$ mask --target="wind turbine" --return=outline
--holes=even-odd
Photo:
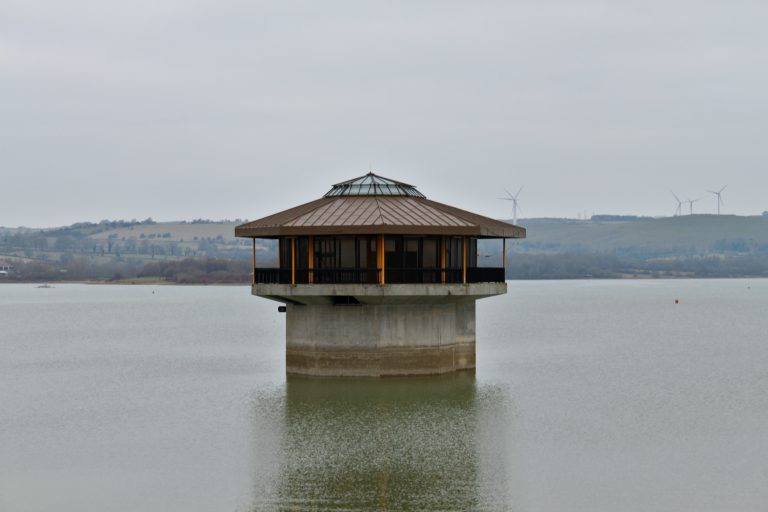
[[[717,214],[719,217],[720,213],[720,209],[721,205],[724,205],[724,203],[721,196],[722,193],[728,185],[726,183],[726,185],[722,187],[719,191],[716,191],[708,190],[708,192],[714,194],[717,198]]]
[[[506,189],[504,189],[508,197],[502,197],[498,199],[512,201],[513,205],[513,224],[517,226],[517,217],[518,205],[519,201],[518,198],[521,191],[523,190],[524,186],[521,186],[517,193],[513,195]]]
[[[675,211],[675,216],[679,216],[682,215],[682,207],[683,201],[681,201],[677,195],[672,191],[670,191],[674,197],[677,202],[677,207]]]
[[[693,214],[693,203],[694,203],[700,200],[702,198],[698,198],[693,200],[689,199],[686,202],[689,204],[690,212],[691,217]]]

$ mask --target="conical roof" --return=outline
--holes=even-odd
[[[417,190],[414,186],[377,175],[371,172],[363,176],[335,184],[330,191],[326,193],[324,197],[355,196],[405,196],[425,198],[423,194]]]
[[[236,227],[235,236],[242,237],[273,238],[290,236],[359,235],[468,236],[482,238],[524,238],[526,233],[524,228],[427,199],[414,186],[369,173],[369,174],[333,185],[332,189],[321,198]]]

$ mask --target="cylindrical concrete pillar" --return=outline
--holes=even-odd
[[[475,369],[475,299],[463,299],[454,301],[428,304],[424,303],[345,305],[288,305],[286,316],[286,365],[288,373],[295,374],[333,376],[380,376],[437,374],[461,370]]]

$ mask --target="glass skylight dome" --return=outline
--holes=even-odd
[[[358,196],[408,196],[422,198],[426,198],[423,194],[417,190],[414,186],[379,176],[372,173],[333,185],[332,189],[323,197]]]

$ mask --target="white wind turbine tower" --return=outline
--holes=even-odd
[[[683,201],[681,201],[677,195],[672,191],[670,191],[674,197],[677,202],[677,207],[675,211],[675,216],[679,216],[682,215],[682,207]]]
[[[498,199],[512,201],[513,205],[513,224],[517,226],[517,216],[519,200],[518,199],[520,192],[523,190],[524,186],[521,186],[517,193],[513,195],[506,189],[504,189],[508,197],[503,197]]]
[[[698,198],[693,200],[689,199],[686,202],[689,204],[690,212],[691,217],[693,214],[693,203],[694,203],[700,200],[702,198]]]
[[[720,213],[720,208],[724,203],[721,196],[722,193],[728,185],[726,183],[726,185],[722,187],[719,191],[714,191],[710,190],[707,192],[714,194],[717,198],[717,214],[719,217]]]

